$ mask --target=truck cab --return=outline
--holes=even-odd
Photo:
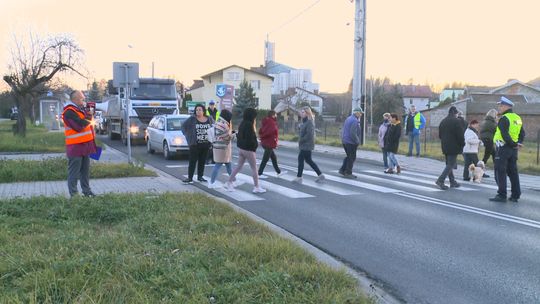
[[[171,79],[145,78],[139,78],[139,87],[130,90],[130,108],[128,109],[125,94],[121,93],[109,100],[108,109],[106,115],[108,135],[112,138],[121,138],[125,145],[127,142],[128,129],[132,140],[142,142],[144,139],[146,129],[151,119],[156,115],[175,114],[179,114],[178,103],[178,96],[176,90],[175,81]],[[130,123],[129,128],[127,125],[127,115],[129,115]]]

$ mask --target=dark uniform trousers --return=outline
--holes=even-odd
[[[495,163],[495,180],[498,186],[498,194],[503,197],[507,198],[507,176],[509,177],[511,185],[511,197],[514,198],[519,199],[521,194],[519,177],[517,168],[518,150],[517,148],[513,148],[506,145],[496,148]]]

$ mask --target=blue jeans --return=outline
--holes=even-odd
[[[382,150],[382,154],[383,158],[384,169],[388,169],[388,153],[384,148],[380,149]]]
[[[399,166],[399,164],[396,157],[395,153],[391,152],[386,152],[388,153],[388,157],[390,161],[390,168],[394,169],[392,168]]]
[[[413,147],[413,142],[416,146],[416,156],[419,156],[420,154],[420,135],[419,133],[415,135],[413,133],[415,132],[411,131],[410,130],[409,137],[409,141],[408,156],[410,156],[412,155]]]
[[[225,165],[228,175],[230,176],[232,172],[231,163],[216,163],[214,166],[211,176],[211,183],[214,183],[220,170],[222,165]]]

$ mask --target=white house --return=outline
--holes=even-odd
[[[218,100],[216,93],[216,84],[222,84],[233,85],[236,91],[240,86],[240,85],[244,80],[251,84],[258,99],[259,109],[271,109],[271,95],[273,78],[268,75],[236,65],[229,66],[202,76],[202,81],[195,81],[194,86],[187,92],[191,94],[193,101],[203,101],[207,103],[211,100]]]

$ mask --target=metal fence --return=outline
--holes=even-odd
[[[315,125],[317,137],[326,141],[333,139],[340,141],[343,123],[338,122],[318,120]],[[426,127],[423,131],[420,138],[421,144],[421,150],[424,154],[428,151],[432,151],[440,148],[440,141],[438,137],[438,127]],[[280,134],[285,135],[296,135],[297,133],[299,122],[295,120],[290,120],[285,123],[282,119],[279,123]],[[530,147],[536,145],[536,166],[540,165],[540,128],[537,132],[536,136],[526,136],[525,144]],[[368,125],[366,127],[365,140],[377,142],[378,134],[379,125]],[[409,142],[404,130],[401,139],[402,142]]]

